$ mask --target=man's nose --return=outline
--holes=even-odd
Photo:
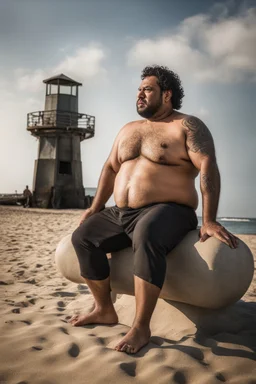
[[[138,99],[142,99],[146,97],[145,96],[144,90],[139,90],[141,91],[138,91],[137,97]]]

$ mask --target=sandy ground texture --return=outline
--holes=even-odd
[[[93,299],[86,285],[77,285],[66,280],[58,273],[52,260],[56,246],[61,238],[74,230],[78,224],[82,210],[54,211],[0,206],[0,298],[1,302],[0,313],[0,384],[105,384],[109,383],[202,384],[226,383],[235,384],[256,384],[256,277],[241,301],[222,311],[209,312],[184,304],[174,303],[167,312],[163,300],[159,300],[152,319],[152,336],[149,344],[134,355],[128,355],[111,349],[128,330],[134,314],[134,298],[123,295],[116,301],[115,305],[119,318],[119,324],[114,326],[95,325],[80,327],[72,327],[68,322],[69,317],[75,313],[90,311]],[[251,249],[256,261],[256,236],[241,235],[240,237]],[[203,326],[199,326],[195,319],[206,314],[207,320]]]

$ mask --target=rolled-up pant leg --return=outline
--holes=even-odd
[[[157,286],[161,289],[164,281],[166,269],[166,256],[182,239],[189,231],[195,229],[197,225],[197,219],[194,210],[185,206],[172,203],[165,204],[157,204],[143,211],[131,235],[133,243],[133,250],[135,255],[134,260],[134,274],[152,284]]]
[[[81,275],[83,277],[90,280],[101,280],[106,279],[109,275],[109,266],[106,253],[116,251],[131,246],[131,241],[127,234],[124,231],[118,220],[118,212],[115,207],[111,207],[93,215],[86,219],[74,232],[71,239],[77,255],[80,267]]]

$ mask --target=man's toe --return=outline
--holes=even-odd
[[[78,315],[76,315],[72,317],[69,321],[70,324],[71,322],[71,325],[75,325],[77,323],[78,319]]]
[[[124,343],[120,350],[122,352],[127,352],[128,346],[126,343]]]
[[[121,348],[126,344],[123,342],[118,343],[115,347],[115,350],[120,351],[121,351]]]
[[[131,354],[135,353],[134,352],[134,348],[130,345],[127,345],[126,352],[126,353]]]

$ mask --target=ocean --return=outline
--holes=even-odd
[[[234,234],[252,234],[256,235],[256,218],[237,218],[225,217],[221,217],[216,220],[222,225],[230,232]],[[198,226],[200,227],[202,222],[202,218],[198,216]]]

